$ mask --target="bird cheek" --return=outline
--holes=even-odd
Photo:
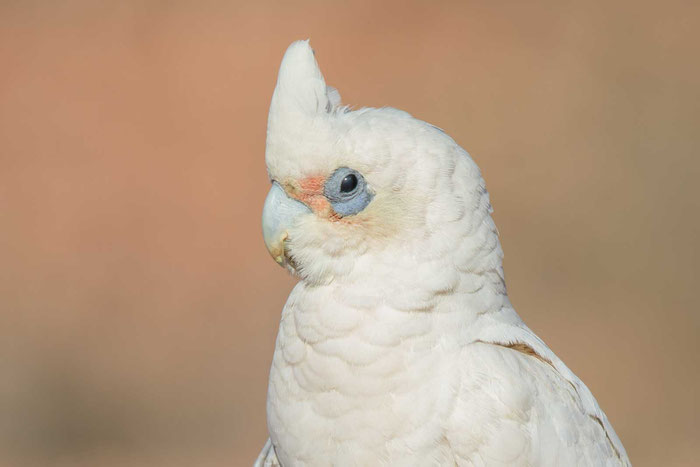
[[[298,187],[301,192],[311,194],[311,195],[322,194],[326,180],[324,176],[313,176],[299,180]]]
[[[317,195],[308,200],[307,204],[314,213],[320,217],[330,219],[328,220],[334,221],[339,220],[340,216],[336,213],[331,204],[324,195]]]
[[[328,219],[332,221],[336,221],[340,219],[340,215],[336,213],[331,204],[325,196],[321,194],[315,194],[298,197],[298,199],[308,206],[314,214],[321,218]]]
[[[287,189],[291,196],[307,205],[317,216],[335,221],[341,218],[334,210],[331,204],[323,193],[323,188],[326,180],[324,177],[316,176],[303,179],[298,181],[290,180],[286,183]]]

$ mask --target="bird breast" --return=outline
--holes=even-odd
[[[326,459],[335,458],[347,448],[356,463],[365,453],[368,460],[393,458],[408,452],[423,452],[434,461],[446,447],[441,445],[441,422],[456,391],[450,391],[450,370],[458,356],[458,349],[440,336],[431,313],[408,313],[381,306],[374,308],[352,307],[339,298],[332,288],[308,288],[301,283],[292,293],[283,313],[271,372],[268,399],[268,422],[271,436],[283,464],[285,456],[291,465],[302,461],[313,464],[323,459],[323,448],[328,450]]]

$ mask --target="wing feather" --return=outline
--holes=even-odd
[[[627,456],[604,415],[588,390],[549,349],[547,353],[538,351],[534,345],[522,341],[491,341],[479,340],[463,349],[462,381],[448,428],[448,439],[455,452],[455,458],[468,465],[630,465]],[[474,427],[473,433],[464,433],[464,426]],[[561,366],[567,370],[562,373]]]

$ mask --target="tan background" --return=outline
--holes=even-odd
[[[339,88],[347,104],[400,107],[445,129],[475,157],[487,179],[506,254],[505,264],[512,301],[527,322],[591,388],[638,466],[697,465],[700,316],[696,296],[699,263],[700,89],[698,2],[367,2],[352,4],[304,1],[245,4],[226,1],[64,2],[3,1],[0,5],[0,466],[234,466],[249,465],[266,438],[264,404],[268,368],[281,307],[294,281],[268,258],[260,236],[259,216],[268,185],[264,164],[266,114],[281,56],[291,40],[310,37],[328,82]]]

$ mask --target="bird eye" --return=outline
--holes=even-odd
[[[342,216],[347,216],[356,214],[363,210],[369,203],[372,199],[373,195],[368,188],[364,177],[356,170],[345,167],[341,167],[336,170],[327,180],[324,187],[324,194],[331,204],[335,212]]]
[[[340,187],[340,191],[344,193],[348,193],[353,191],[357,187],[358,181],[356,175],[352,174],[348,174],[342,179]]]

